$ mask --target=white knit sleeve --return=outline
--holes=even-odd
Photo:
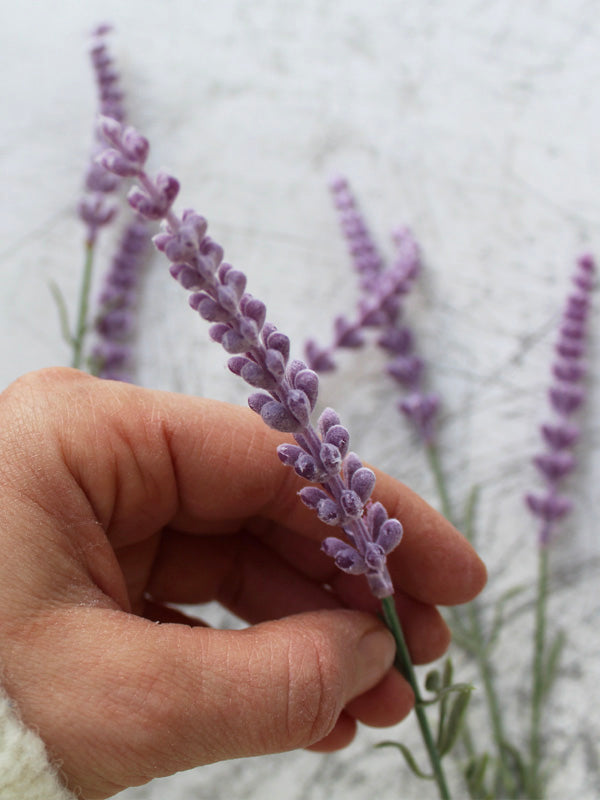
[[[6,694],[0,689],[0,800],[76,800],[75,796],[61,784],[57,771],[49,762],[44,744],[40,738],[23,724]]]

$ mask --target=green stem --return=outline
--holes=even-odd
[[[548,589],[548,547],[543,545],[539,548],[537,591],[535,613],[534,651],[533,658],[533,679],[531,709],[531,724],[529,753],[530,759],[528,782],[528,796],[537,800],[543,796],[540,772],[541,748],[541,723],[544,689],[544,667],[546,632],[546,605]]]
[[[498,762],[501,783],[508,796],[514,796],[516,788],[512,773],[506,764],[504,743],[505,739],[501,709],[494,681],[494,676],[486,644],[486,639],[482,624],[477,601],[473,599],[466,607],[469,624],[469,637],[473,644],[471,651],[474,655],[484,690]],[[443,515],[452,522],[452,507],[443,470],[441,466],[438,450],[434,444],[426,446],[426,453],[434,478]],[[471,542],[473,538],[473,520],[478,493],[476,488],[471,494],[467,508],[465,523],[465,536]]]
[[[425,451],[435,482],[441,505],[441,511],[446,518],[451,521],[453,516],[451,503],[443,471],[441,465],[438,448],[432,443],[426,445]]]
[[[396,666],[410,684],[415,697],[415,710],[424,743],[428,752],[429,758],[441,800],[450,800],[450,795],[441,763],[441,758],[433,737],[412,663],[405,640],[400,621],[397,614],[393,597],[382,598],[382,606],[385,622],[395,638],[397,650]]]
[[[94,241],[87,241],[85,249],[85,258],[79,298],[78,312],[76,326],[72,339],[73,352],[72,357],[71,366],[77,369],[81,369],[83,358],[83,347],[84,341],[88,328],[88,318],[89,300],[93,268],[94,252]]]
[[[475,642],[474,654],[484,690],[498,762],[500,782],[508,797],[514,797],[517,789],[511,772],[506,763],[504,742],[506,741],[500,704],[496,690],[493,671],[486,646],[480,617],[478,604],[472,600],[467,606],[468,617],[470,622],[473,641]]]

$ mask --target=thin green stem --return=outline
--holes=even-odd
[[[73,352],[72,357],[71,366],[77,369],[81,369],[83,358],[83,347],[86,334],[88,330],[88,322],[89,300],[93,269],[93,263],[95,250],[94,243],[96,242],[87,240],[86,244],[82,278],[79,297],[78,311],[76,325],[72,340]]]
[[[452,520],[452,506],[447,488],[445,477],[441,465],[438,449],[434,443],[430,443],[425,446],[425,452],[436,484],[436,488],[440,499],[442,513],[448,520]]]
[[[539,548],[537,590],[535,612],[534,650],[533,659],[533,679],[531,705],[531,724],[529,750],[530,759],[528,781],[528,796],[537,800],[543,796],[542,780],[540,773],[541,751],[541,723],[545,682],[544,666],[546,641],[546,609],[548,589],[548,549],[546,545]]]
[[[466,607],[468,624],[469,651],[474,656],[483,686],[499,768],[499,775],[502,786],[508,796],[514,796],[516,787],[511,770],[507,766],[505,756],[505,736],[501,708],[497,693],[484,630],[477,601],[473,599]],[[442,468],[438,450],[434,444],[429,444],[426,448],[426,452],[436,485],[442,511],[448,520],[452,521],[452,508],[444,472]],[[470,542],[473,538],[473,522],[478,495],[476,487],[471,493],[465,515],[465,536]],[[455,622],[459,622],[460,614],[454,613]]]
[[[410,684],[415,697],[415,711],[423,740],[427,749],[434,777],[437,784],[441,800],[450,800],[450,795],[438,750],[433,737],[412,663],[405,640],[400,621],[397,614],[393,597],[382,598],[382,606],[385,622],[395,638],[397,650],[396,666]]]

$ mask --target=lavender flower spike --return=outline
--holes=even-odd
[[[116,215],[116,205],[107,201],[107,195],[116,191],[120,182],[117,177],[106,172],[95,160],[102,147],[102,142],[96,134],[91,160],[85,176],[85,193],[79,203],[78,211],[80,217],[87,225],[87,244],[92,245],[95,240],[99,228],[108,224]],[[109,53],[105,39],[106,35],[113,29],[107,24],[96,27],[92,33],[93,38],[90,54],[98,91],[99,113],[120,121],[124,118],[123,95],[118,86],[119,77],[113,66],[113,61]]]
[[[535,457],[534,462],[544,481],[545,489],[541,494],[527,494],[525,500],[531,512],[540,519],[539,543],[542,548],[548,545],[556,522],[570,511],[571,499],[558,493],[561,483],[574,468],[576,463],[572,451],[579,435],[579,430],[572,420],[573,415],[578,411],[585,398],[583,383],[585,372],[584,356],[586,331],[591,292],[594,282],[595,262],[589,254],[579,258],[573,278],[574,290],[567,298],[555,350],[556,357],[552,367],[553,381],[549,391],[550,406],[554,413],[554,420],[541,426],[541,433],[546,446],[546,451]]]
[[[304,362],[290,359],[290,340],[266,319],[266,305],[246,291],[246,276],[223,260],[223,249],[206,235],[207,224],[204,218],[191,209],[178,216],[171,210],[180,186],[174,177],[161,173],[153,181],[144,170],[149,144],[138,132],[107,118],[101,118],[100,130],[113,147],[99,156],[99,163],[117,175],[136,175],[140,185],[129,192],[129,203],[143,216],[149,219],[163,218],[163,232],[154,238],[155,245],[169,258],[171,274],[191,293],[190,304],[203,318],[212,323],[208,334],[230,354],[229,368],[259,391],[249,395],[249,405],[272,429],[293,434],[296,444],[283,444],[278,449],[279,458],[307,480],[320,486],[308,486],[300,491],[300,499],[326,523],[341,527],[347,541],[331,537],[324,541],[323,550],[333,558],[339,568],[352,574],[364,574],[374,595],[382,599],[393,594],[393,587],[386,563],[387,554],[399,544],[403,528],[397,520],[389,519],[383,505],[369,501],[376,477],[349,449],[349,433],[333,410],[327,409],[320,415],[317,430],[311,423],[310,417],[317,401],[318,377]]]
[[[118,250],[114,256],[99,297],[100,309],[95,321],[97,342],[92,351],[91,359],[94,373],[103,378],[131,382],[130,372],[131,352],[130,341],[133,333],[134,321],[134,309],[137,301],[138,287],[145,254],[149,241],[149,225],[143,217],[136,215],[125,229]]]

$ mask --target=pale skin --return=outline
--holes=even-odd
[[[0,395],[0,680],[26,724],[40,733],[66,784],[87,800],[106,797],[159,776],[219,760],[303,748],[331,751],[350,743],[358,723],[380,727],[396,724],[410,712],[414,698],[405,680],[393,669],[394,641],[376,616],[379,602],[370,596],[364,578],[342,574],[319,549],[319,541],[333,532],[296,498],[303,482],[277,459],[276,448],[283,436],[268,429],[252,411],[221,403],[97,380],[74,370],[52,369],[26,375]],[[474,597],[485,584],[485,569],[471,547],[449,523],[404,485],[379,472],[374,497],[403,522],[405,535],[389,560],[398,610],[414,663],[430,662],[445,653],[449,632],[435,606],[462,603]],[[243,631],[215,630],[183,615],[169,605],[204,603],[214,599],[249,623]]]

